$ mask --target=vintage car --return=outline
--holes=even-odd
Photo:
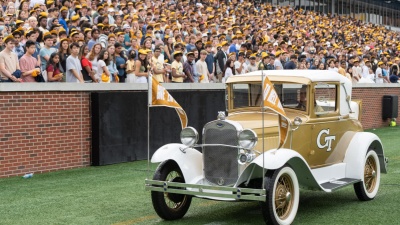
[[[151,163],[160,163],[152,180],[145,180],[146,189],[151,191],[152,202],[157,215],[166,220],[175,220],[183,217],[190,206],[192,197],[196,197],[224,201],[260,201],[264,219],[267,224],[290,224],[294,221],[299,205],[299,188],[328,192],[332,192],[352,184],[359,201],[373,200],[379,190],[381,173],[386,173],[387,161],[381,141],[375,134],[364,132],[360,122],[361,102],[351,101],[352,83],[347,78],[335,72],[311,70],[296,70],[288,71],[259,71],[231,77],[226,82],[227,117],[223,111],[218,113],[217,119],[208,123],[203,127],[201,143],[198,143],[199,135],[193,127],[184,128],[180,133],[181,143],[167,144],[158,149],[151,158]],[[262,76],[266,76],[273,85],[290,122],[289,134],[283,147],[277,149],[279,141],[278,115],[274,112],[263,107]]]

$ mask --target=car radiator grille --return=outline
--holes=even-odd
[[[238,163],[237,159],[238,153],[238,149],[229,147],[217,146],[204,146],[203,149],[204,171],[205,178],[210,182],[214,184],[227,186],[232,185],[237,181],[238,177]],[[208,124],[204,127],[203,144],[221,144],[237,146],[238,142],[237,132],[236,127],[229,123],[225,121],[216,121]]]

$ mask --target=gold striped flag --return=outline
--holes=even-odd
[[[278,114],[279,118],[279,131],[280,141],[278,149],[282,147],[285,143],[288,135],[290,123],[290,121],[287,117],[280,100],[278,95],[268,77],[263,75],[263,100],[264,108],[268,108],[272,110]]]
[[[151,83],[151,92],[149,90],[149,94],[151,93],[151,98],[149,98],[149,105],[150,107],[163,106],[173,108],[175,109],[180,119],[182,129],[188,126],[187,125],[188,121],[186,113],[183,109],[169,93],[152,75],[150,79],[149,77],[149,83]]]

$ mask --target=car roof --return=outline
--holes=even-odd
[[[312,82],[335,82],[351,84],[351,81],[347,78],[338,73],[333,71],[323,70],[265,70],[261,71],[256,71],[245,74],[239,75],[230,76],[226,82],[226,83],[247,82],[251,81],[256,82],[261,82],[261,75],[264,74],[272,81],[294,82],[295,83],[309,84]]]

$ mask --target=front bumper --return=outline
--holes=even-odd
[[[154,180],[145,179],[145,189],[149,191],[153,191],[170,193],[190,195],[207,198],[222,198],[240,201],[241,200],[260,201],[266,202],[266,189],[255,189],[234,187],[218,186],[214,186],[194,184],[179,183],[175,182],[170,182]]]

